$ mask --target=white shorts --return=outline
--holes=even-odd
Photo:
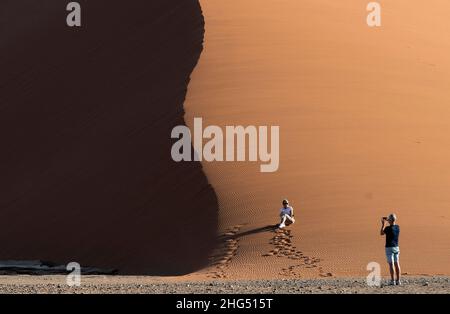
[[[399,247],[386,247],[385,249],[387,261],[389,263],[399,262],[399,257],[400,251]]]

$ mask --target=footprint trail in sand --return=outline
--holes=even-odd
[[[207,272],[207,277],[212,278],[227,278],[226,270],[229,266],[232,259],[237,253],[239,240],[236,236],[240,229],[241,229],[242,225],[237,225],[228,229],[224,234],[219,237],[219,246],[210,258],[210,264],[213,269]]]
[[[285,268],[282,268],[279,274],[283,276],[296,277],[301,277],[300,270],[306,268],[315,269],[319,272],[319,276],[326,277],[334,276],[333,274],[324,272],[322,267],[320,265],[320,259],[318,258],[308,256],[303,254],[303,252],[298,250],[292,243],[293,236],[290,229],[277,229],[273,231],[274,235],[269,243],[276,247],[268,253],[262,255],[266,257],[270,256],[283,257],[293,260],[298,260],[299,263]]]
[[[281,269],[278,275],[283,276],[300,278],[305,274],[305,270],[310,270],[322,277],[330,277],[334,274],[325,272],[320,264],[321,260],[319,258],[307,256],[293,245],[293,239],[292,230],[286,229],[279,229],[274,226],[268,226],[240,233],[239,232],[244,225],[236,225],[227,229],[218,239],[219,244],[217,248],[210,257],[210,266],[206,270],[206,274],[207,278],[220,279],[228,279],[229,275],[228,271],[233,259],[238,253],[239,245],[239,241],[246,236],[259,232],[269,232],[274,234],[269,243],[274,248],[267,253],[261,255],[264,257],[269,257],[286,258],[292,260]],[[292,261],[296,262],[292,266]]]

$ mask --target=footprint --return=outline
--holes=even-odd
[[[214,278],[227,278],[226,270],[230,263],[232,259],[237,253],[238,247],[239,249],[238,241],[235,237],[239,231],[242,225],[238,225],[230,228],[223,234],[218,237],[220,245],[210,257],[210,264],[213,269],[207,273],[207,277]]]
[[[293,235],[291,234],[291,230],[282,229],[278,229],[273,231],[274,235],[270,242],[275,248],[268,253],[261,255],[266,257],[271,256],[276,256],[280,258],[284,257],[293,260],[299,261],[299,264],[285,268],[280,271],[280,275],[289,276],[300,277],[300,272],[298,271],[304,268],[313,269],[317,269],[320,276],[325,276],[329,277],[333,275],[330,273],[325,273],[319,265],[321,260],[318,258],[306,256],[294,246],[292,244]]]

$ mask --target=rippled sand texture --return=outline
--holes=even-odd
[[[219,198],[221,231],[232,230],[243,233],[233,245],[227,266],[215,274],[231,277],[333,276],[366,274],[366,265],[373,260],[384,264],[384,239],[379,236],[379,218],[394,210],[398,215],[401,228],[401,258],[404,272],[412,274],[450,274],[450,144],[450,26],[448,1],[414,2],[403,0],[382,2],[382,28],[369,28],[366,23],[366,1],[299,0],[201,0],[206,22],[205,50],[192,78],[188,93],[186,121],[192,127],[193,117],[203,117],[206,125],[281,125],[281,162],[279,171],[272,174],[260,173],[258,163],[203,163],[207,175]],[[290,230],[288,247],[296,257],[308,256],[312,265],[305,265],[305,259],[295,260],[273,252],[278,243],[278,250],[286,251],[286,242],[281,245],[273,230],[263,227],[277,223],[280,200],[288,196],[296,210],[297,222]]]

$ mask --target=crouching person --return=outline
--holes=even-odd
[[[286,199],[285,198],[282,202],[283,207],[281,208],[280,213],[281,223],[280,221],[279,227],[280,229],[286,227],[286,225],[289,225],[295,222],[294,215],[294,211],[293,207],[289,206],[289,201]]]

